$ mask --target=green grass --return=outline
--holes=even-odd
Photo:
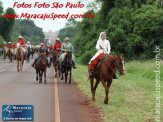
[[[84,94],[88,95],[88,98],[93,106],[95,106],[101,110],[100,115],[104,122],[141,122],[148,121],[150,120],[155,121],[155,103],[156,105],[155,96],[155,76],[156,76],[154,71],[155,69],[155,63],[154,59],[149,61],[142,62],[138,61],[134,61],[126,63],[125,66],[127,72],[125,76],[121,76],[118,80],[113,80],[113,82],[110,88],[109,99],[109,104],[107,105],[104,104],[104,99],[105,93],[104,88],[101,83],[99,85],[96,92],[96,100],[94,103],[91,99],[91,97],[90,82],[87,82],[88,74],[87,66],[82,65],[78,64],[78,68],[74,70],[73,71],[73,79],[77,82],[78,86],[78,88],[84,92]],[[163,103],[161,99],[161,114],[163,111]],[[161,62],[161,72],[163,69],[163,62]],[[163,72],[162,71],[160,76],[163,76]],[[163,95],[162,92],[162,88],[161,91],[161,96]],[[161,81],[163,80],[161,77]],[[163,86],[162,82],[161,85]],[[163,120],[163,118],[160,119]]]
[[[0,58],[1,60],[3,57],[3,55],[1,55]]]

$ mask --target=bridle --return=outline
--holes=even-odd
[[[118,69],[117,67],[118,71],[117,73],[120,77],[120,72],[122,72],[126,70],[120,69],[119,58],[116,59],[117,65]],[[117,70],[112,68],[109,63],[108,60],[110,58],[106,57],[106,55],[104,53],[105,57],[104,57],[106,60],[106,62],[110,69],[111,69],[115,74]],[[108,53],[103,49],[102,48],[103,52]]]

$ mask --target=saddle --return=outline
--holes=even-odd
[[[105,55],[102,55],[99,59],[98,57],[98,62],[95,68],[95,74],[96,72],[95,77],[95,78],[99,80],[99,77],[98,77],[100,74],[99,68],[102,62],[105,58],[107,55],[103,54]]]
[[[62,58],[62,62],[63,62],[67,53],[68,52],[64,52]],[[74,61],[73,55],[72,57],[72,61]]]

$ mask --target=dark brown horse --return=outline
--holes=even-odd
[[[63,62],[62,63],[62,70],[61,68],[62,72],[62,75],[61,80],[63,80],[63,72],[65,75],[65,83],[67,83],[67,78],[69,73],[69,84],[71,84],[71,78],[72,64],[72,52],[67,51]]]
[[[94,83],[94,78],[90,77],[89,77],[91,85],[92,98],[94,102],[95,100],[95,92],[98,85],[100,81],[101,81],[105,89],[105,94],[106,92],[104,103],[107,104],[108,104],[109,96],[108,98],[109,90],[109,89],[111,85],[113,77],[116,72],[117,69],[119,71],[120,75],[125,75],[126,71],[125,73],[124,60],[124,56],[114,55],[110,55],[106,54],[105,53],[104,58],[101,63],[99,67],[97,72],[97,76],[95,86]],[[89,71],[90,73],[90,70]]]
[[[57,77],[57,72],[60,78],[61,70],[59,67],[59,55],[56,51],[52,50],[50,52],[50,58],[51,56],[50,61],[51,64],[51,61],[55,70],[55,77]]]
[[[13,57],[14,53],[13,55],[13,49],[9,48],[4,55],[4,59],[6,59],[6,56],[8,56],[9,62],[13,62]]]
[[[35,47],[33,45],[31,48],[31,54],[33,60],[33,56],[35,52]]]
[[[36,72],[36,79],[38,82],[38,74],[39,76],[39,83],[42,83],[42,77],[44,73],[44,80],[45,82],[44,83],[46,84],[46,74],[47,62],[47,58],[46,54],[41,54],[41,55],[37,62],[35,66]]]

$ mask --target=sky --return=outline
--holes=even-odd
[[[0,0],[1,1],[2,1],[4,10],[8,8],[9,7],[13,8],[13,6],[15,2],[18,2],[18,4],[23,4],[21,3],[25,2],[25,4],[32,4],[32,7],[30,8],[19,8],[15,7],[14,9],[17,14],[21,14],[22,12],[26,13],[26,12],[30,14],[43,14],[47,13],[50,14],[54,12],[56,14],[67,14],[67,12],[70,12],[70,14],[82,14],[87,11],[87,9],[86,7],[88,3],[92,1],[92,0]],[[66,19],[61,19],[62,18],[58,19],[54,19],[56,20],[48,19],[44,20],[40,19],[32,19],[38,27],[42,28],[44,32],[49,32],[47,31],[52,30],[53,32],[57,31],[61,29],[65,26],[66,22]],[[64,7],[62,8],[57,8],[59,9],[48,7],[50,8],[34,8],[34,6],[35,2],[39,2],[39,4],[44,4],[42,3],[46,2],[46,4],[50,4],[52,7],[53,2],[59,2],[60,4],[64,4]],[[85,6],[82,8],[76,8],[70,9],[72,8],[65,8],[66,3],[69,2],[74,4],[80,1],[82,1],[81,4],[82,2]],[[81,19],[75,19],[79,21]]]

